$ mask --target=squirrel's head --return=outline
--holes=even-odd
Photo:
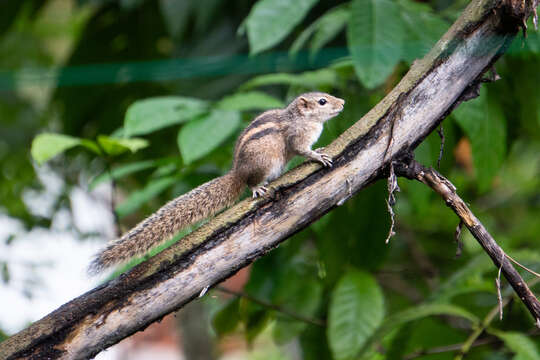
[[[306,93],[299,96],[288,106],[293,108],[294,112],[307,119],[320,122],[324,122],[338,115],[343,109],[345,101],[344,100],[322,92],[312,92],[310,93]]]

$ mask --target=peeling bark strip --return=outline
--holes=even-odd
[[[431,188],[445,200],[446,205],[452,209],[460,219],[460,223],[465,225],[491,258],[493,262],[499,271],[496,281],[498,298],[500,307],[500,316],[502,320],[502,297],[500,293],[500,275],[501,271],[523,303],[524,303],[535,320],[537,326],[540,327],[540,303],[531,291],[526,283],[512,265],[506,254],[489,233],[483,225],[476,217],[461,198],[457,195],[455,186],[440,174],[431,168],[426,168],[411,158],[395,164],[397,174],[411,179],[415,179],[423,183]]]
[[[340,203],[381,176],[393,158],[415,148],[444,118],[462,100],[461,96],[470,84],[478,81],[504,51],[516,34],[523,19],[528,16],[531,10],[524,10],[515,18],[514,1],[476,0],[469,5],[462,15],[425,58],[414,63],[407,75],[382,101],[325,149],[334,159],[334,167],[323,169],[313,163],[304,164],[271,184],[276,190],[274,199],[246,200],[220,215],[179,242],[119,277],[71,301],[0,344],[0,360],[21,358],[82,359],[91,357],[107,347],[140,330],[197,297],[202,290],[220,282],[278,245],[285,239],[308,225]],[[391,126],[393,135],[389,150]]]

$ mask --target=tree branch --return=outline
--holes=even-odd
[[[106,283],[69,302],[0,344],[0,359],[15,359],[20,357],[81,359],[90,357],[178,309],[205,290],[217,284],[277,246],[291,235],[299,231],[383,175],[391,160],[413,149],[471,92],[467,90],[476,87],[482,76],[504,52],[533,9],[520,7],[522,0],[476,0],[471,2],[460,18],[424,58],[415,62],[407,74],[393,90],[367,114],[325,149],[334,158],[333,168],[323,168],[313,163],[307,163],[295,169],[271,184],[276,190],[275,197],[243,201],[218,216],[177,243],[117,278]]]
[[[446,205],[452,209],[477,240],[491,258],[498,269],[500,269],[507,280],[522,301],[526,306],[533,317],[538,327],[540,327],[540,303],[520,275],[514,268],[503,250],[496,242],[483,225],[476,217],[461,198],[457,195],[455,186],[453,184],[432,168],[425,168],[410,156],[405,158],[402,162],[397,161],[394,166],[397,174],[404,176],[410,179],[415,179],[423,183],[431,188],[445,200]]]

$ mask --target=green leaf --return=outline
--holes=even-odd
[[[116,213],[121,218],[134,212],[146,203],[161,193],[174,184],[177,180],[176,176],[172,176],[151,180],[143,189],[132,192],[125,201],[116,207]]]
[[[216,104],[216,107],[223,110],[238,111],[242,111],[260,109],[270,109],[283,107],[283,102],[262,92],[252,91],[250,92],[240,92],[224,98]]]
[[[127,108],[124,124],[124,132],[126,136],[142,135],[150,133],[166,127],[185,122],[207,111],[207,103],[199,99],[173,96],[167,97],[158,97],[141,100],[135,102]]]
[[[298,0],[294,1],[286,0],[259,0],[252,8],[245,22],[250,48],[250,54],[256,54],[272,47],[284,39],[296,25],[300,23],[307,13],[317,2],[317,0]]]
[[[327,333],[329,344],[335,359],[350,359],[356,355],[382,322],[384,315],[384,300],[382,292],[375,280],[370,274],[353,269],[348,271],[339,281],[332,294],[329,310],[328,326]]]
[[[214,110],[205,116],[190,122],[181,128],[178,134],[178,145],[185,163],[188,164],[206,155],[216,148],[226,139],[238,129],[241,119],[239,113],[234,111]]]
[[[510,350],[517,355],[512,359],[517,360],[540,360],[540,354],[537,347],[533,341],[528,337],[522,333],[514,332],[505,332],[493,330],[488,331],[502,340]]]
[[[406,38],[404,44],[404,57],[406,61],[410,63],[416,59],[422,57],[427,53],[450,26],[447,22],[432,12],[429,5],[409,0],[400,0],[398,3],[402,10],[400,13],[403,23],[406,29],[405,33]]]
[[[397,4],[390,0],[352,0],[351,13],[347,33],[348,44],[354,63],[357,76],[366,87],[372,88],[381,84],[392,72],[394,68],[401,58],[403,50],[403,43],[405,31],[400,16],[400,10]]]
[[[32,143],[31,150],[31,154],[35,161],[40,165],[57,155],[71,148],[81,144],[81,139],[66,135],[49,133],[44,133],[35,137]]]
[[[80,144],[81,146],[85,147],[89,150],[99,155],[103,155],[102,151],[98,144],[94,141],[86,139],[81,139]]]
[[[148,141],[139,138],[135,138],[123,139],[115,138],[104,135],[99,135],[97,140],[102,149],[108,154],[113,156],[121,154],[130,151],[133,153],[139,150],[148,146]]]
[[[496,175],[503,162],[505,154],[506,134],[505,121],[502,110],[498,102],[488,96],[487,89],[481,86],[480,96],[475,99],[462,103],[453,113],[457,122],[467,135],[471,141],[473,161],[477,178],[479,190],[484,191],[488,190],[491,186],[493,177]]]
[[[219,338],[234,331],[238,325],[240,320],[239,309],[239,305],[240,303],[239,298],[234,298],[225,306],[215,314],[212,320],[212,325]]]
[[[245,83],[241,87],[241,89],[249,89],[262,86],[275,85],[295,85],[307,88],[317,89],[326,86],[332,87],[332,86],[337,85],[337,76],[335,70],[331,69],[321,69],[321,70],[306,72],[299,74],[293,74],[281,73],[262,75],[254,78]]]

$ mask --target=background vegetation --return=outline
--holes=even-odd
[[[259,111],[282,106],[301,92],[321,89],[347,100],[344,114],[329,122],[318,145],[323,147],[375,105],[399,80],[414,59],[423,56],[462,11],[467,1],[361,0],[343,1],[291,0],[108,1],[20,0],[0,4],[0,212],[23,223],[26,229],[48,228],[55,213],[70,208],[70,192],[75,186],[91,189],[103,181],[113,182],[117,194],[116,215],[124,231],[171,198],[229,170],[235,137]],[[454,232],[458,219],[429,189],[401,178],[397,207],[397,234],[387,246],[384,242],[389,227],[385,183],[374,184],[254,264],[245,291],[251,297],[282,307],[312,321],[298,321],[277,310],[243,298],[212,306],[212,329],[217,337],[240,331],[249,343],[269,328],[276,344],[298,343],[302,359],[399,358],[450,359],[460,347],[470,359],[539,359],[538,342],[531,317],[503,283],[503,296],[510,299],[502,322],[492,315],[497,303],[494,281],[497,271],[470,235],[463,234],[464,253],[457,259]],[[540,256],[535,240],[540,232],[540,71],[540,37],[533,31],[526,40],[517,39],[495,68],[503,79],[482,86],[481,97],[460,106],[444,123],[445,151],[440,167],[507,253],[538,272]],[[36,213],[29,208],[28,193],[45,191],[38,175],[44,170],[58,173],[65,181],[49,212]],[[416,151],[417,160],[435,167],[441,139],[434,133]],[[0,258],[3,282],[10,284],[10,259]],[[485,345],[468,347],[480,338]],[[0,241],[17,242],[17,235]],[[288,358],[286,350],[279,357]]]

